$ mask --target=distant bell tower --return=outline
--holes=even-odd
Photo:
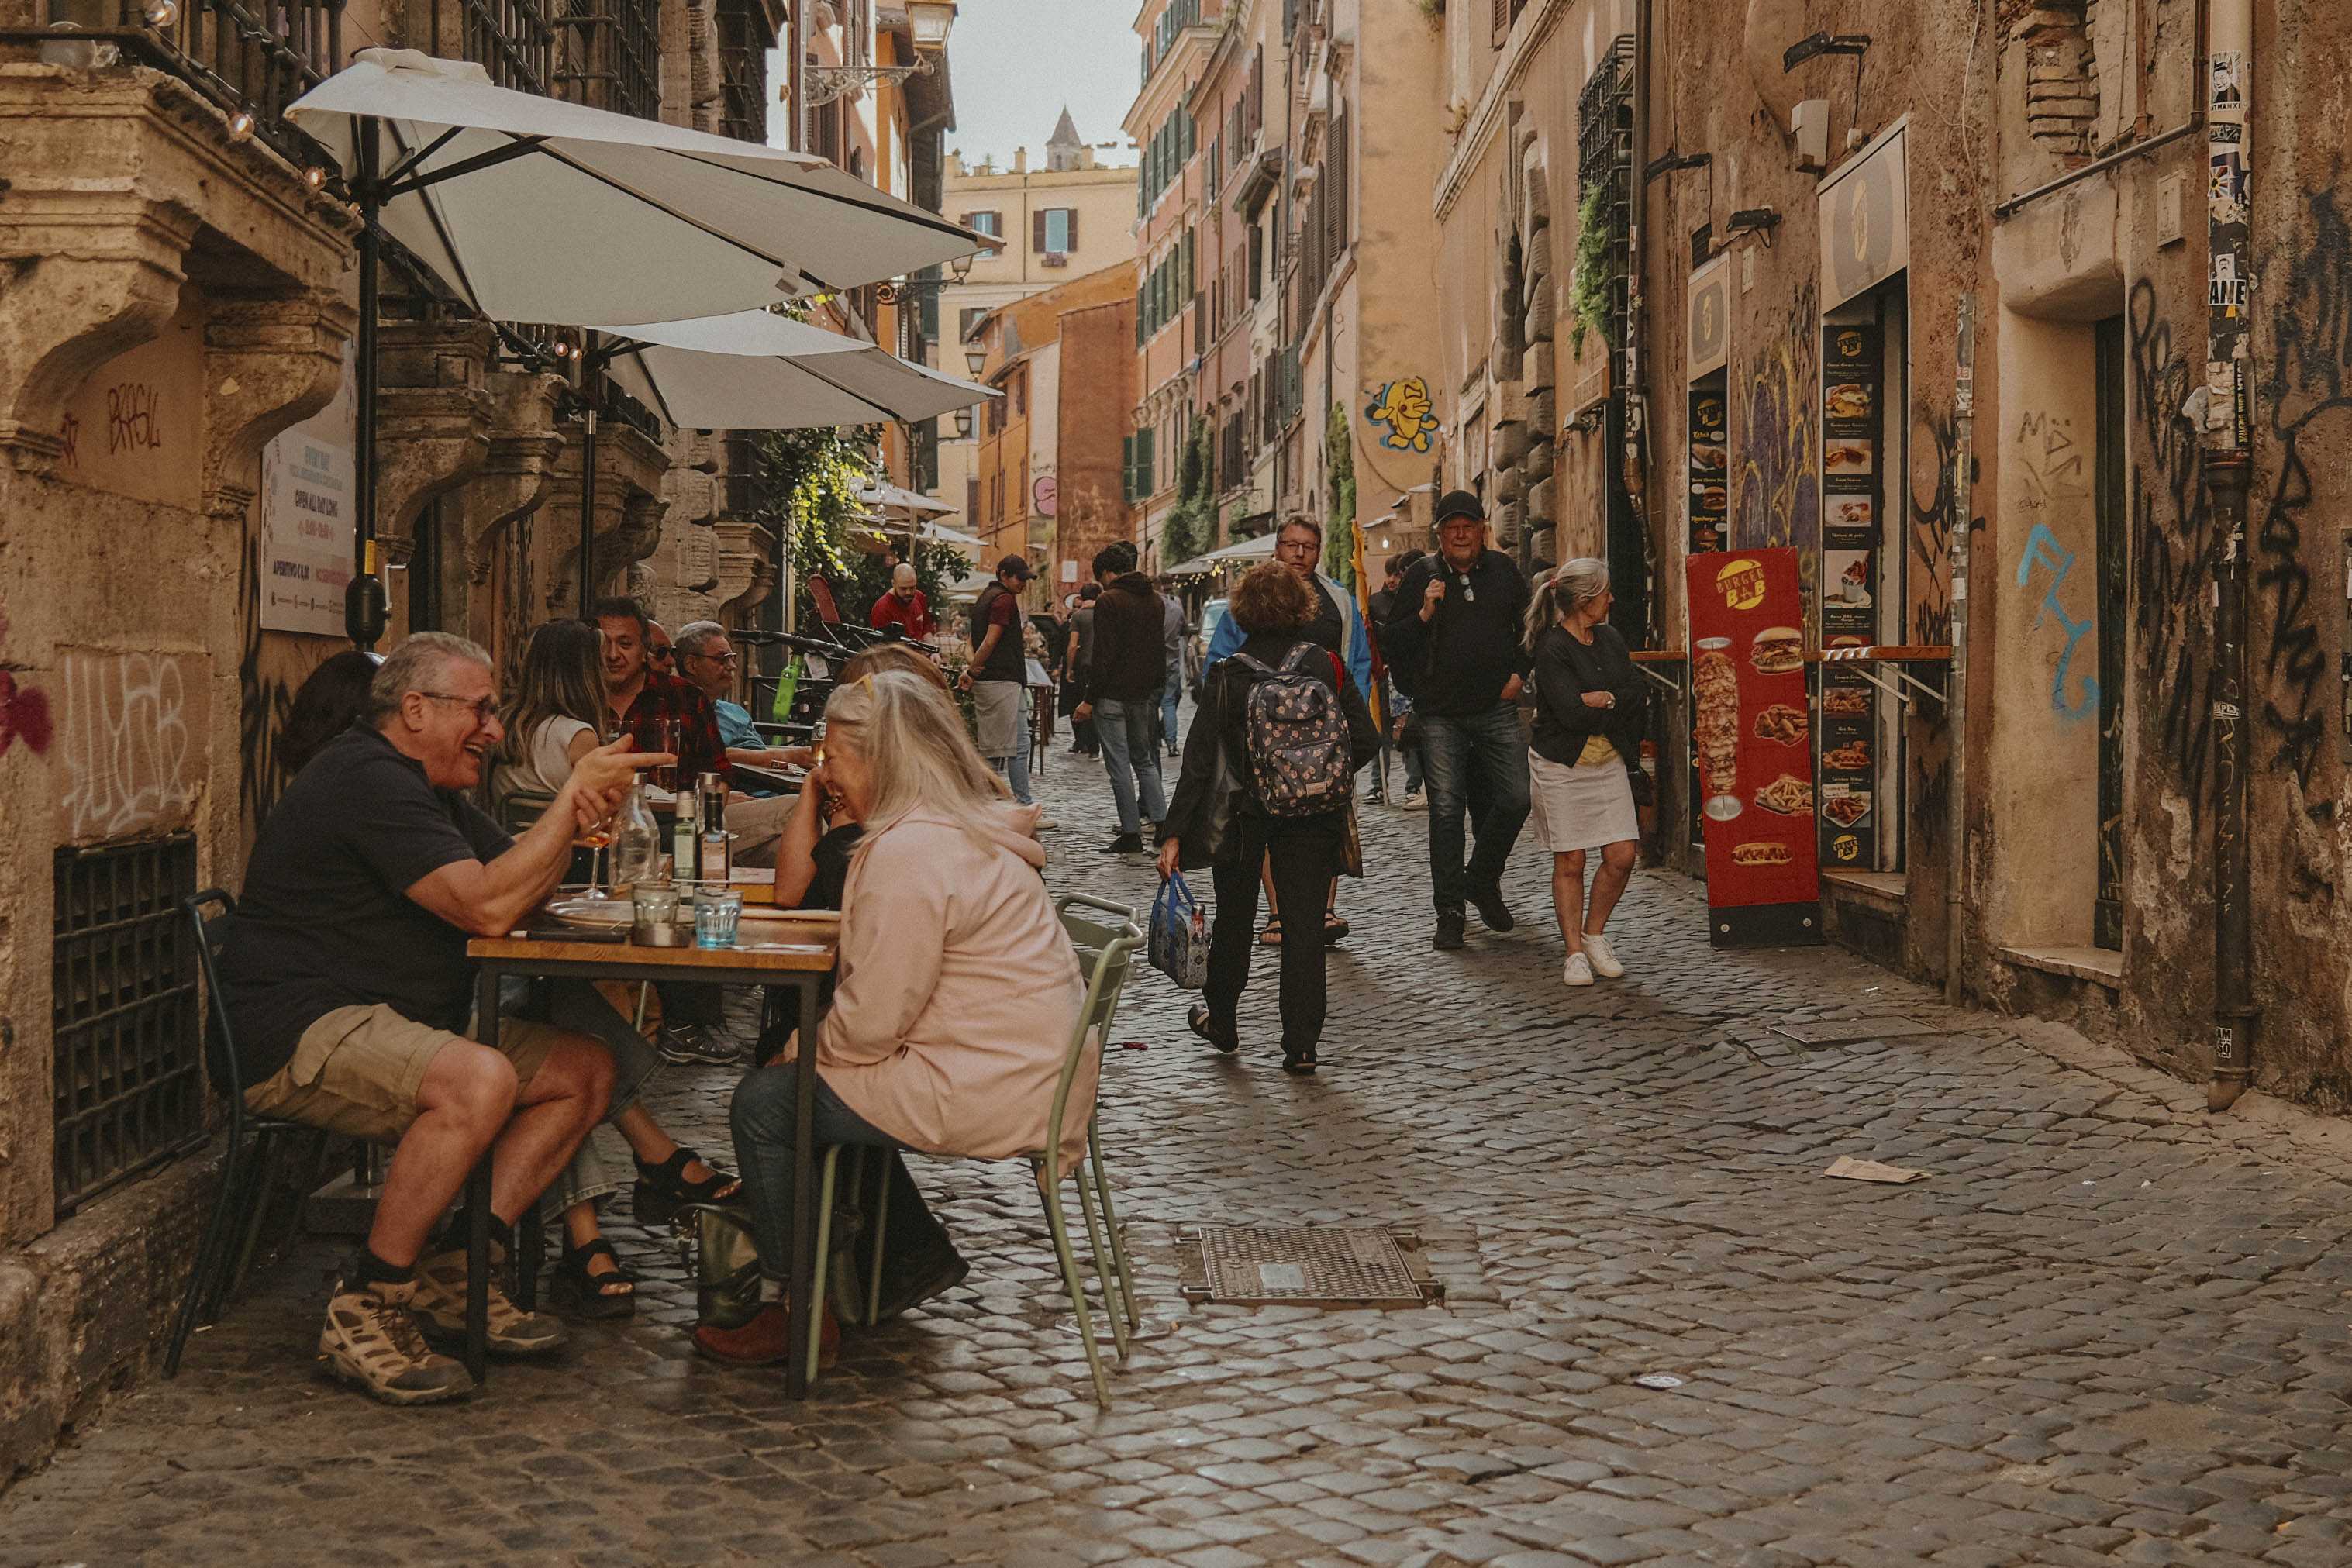
[[[1048,172],[1073,172],[1084,167],[1085,145],[1079,137],[1068,110],[1066,106],[1046,145]]]

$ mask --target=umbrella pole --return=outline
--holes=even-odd
[[[594,598],[593,544],[593,509],[595,502],[595,449],[599,414],[593,385],[588,379],[593,371],[583,377],[583,391],[588,396],[582,444],[582,469],[579,552],[581,567],[580,613],[583,620],[591,620],[591,610]]]
[[[362,220],[357,241],[358,316],[354,373],[356,397],[354,455],[354,574],[346,592],[346,632],[360,651],[370,651],[384,632],[389,605],[383,585],[376,576],[378,319],[381,254],[379,215],[382,197],[378,183],[379,121],[364,116],[357,123],[357,169],[353,182]]]

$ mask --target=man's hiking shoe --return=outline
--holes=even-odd
[[[319,1357],[333,1376],[383,1402],[401,1406],[459,1399],[473,1390],[473,1381],[459,1362],[434,1353],[426,1343],[412,1308],[418,1286],[414,1282],[355,1285],[339,1282],[328,1306],[319,1343]]]
[[[436,1338],[461,1341],[466,1332],[467,1255],[461,1248],[423,1260],[418,1264],[413,1309],[425,1333]],[[487,1345],[491,1354],[508,1357],[527,1357],[552,1354],[564,1344],[567,1333],[561,1321],[549,1313],[523,1312],[514,1305],[496,1281],[496,1248],[493,1249],[493,1279],[488,1289]]]

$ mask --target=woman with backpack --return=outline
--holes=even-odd
[[[1284,907],[1311,909],[1341,867],[1354,773],[1377,755],[1378,736],[1370,710],[1340,662],[1304,634],[1318,614],[1317,590],[1285,566],[1273,562],[1250,570],[1232,594],[1228,612],[1244,637],[1238,650],[1210,671],[1186,741],[1181,769],[1161,840],[1159,864],[1163,877],[1205,865],[1213,871],[1215,902],[1204,1001],[1190,1009],[1189,1027],[1223,1055],[1238,1050],[1237,1007],[1247,979],[1262,860],[1270,866],[1273,891]],[[1326,1010],[1325,944],[1292,941],[1280,946],[1279,996],[1285,1071],[1311,1074]]]
[[[1637,861],[1640,835],[1634,782],[1649,783],[1637,770],[1647,707],[1643,683],[1620,634],[1605,622],[1612,601],[1606,562],[1584,557],[1570,560],[1538,585],[1530,599],[1524,627],[1525,645],[1533,661],[1536,695],[1530,759],[1532,811],[1540,837],[1553,855],[1552,889],[1556,915],[1567,950],[1562,982],[1573,988],[1625,974],[1603,930]],[[1583,877],[1587,852],[1601,853],[1587,904]]]

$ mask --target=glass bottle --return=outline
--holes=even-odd
[[[612,868],[614,885],[633,885],[654,877],[662,843],[652,813],[644,798],[642,778],[633,781],[628,794],[614,820],[612,842]]]

